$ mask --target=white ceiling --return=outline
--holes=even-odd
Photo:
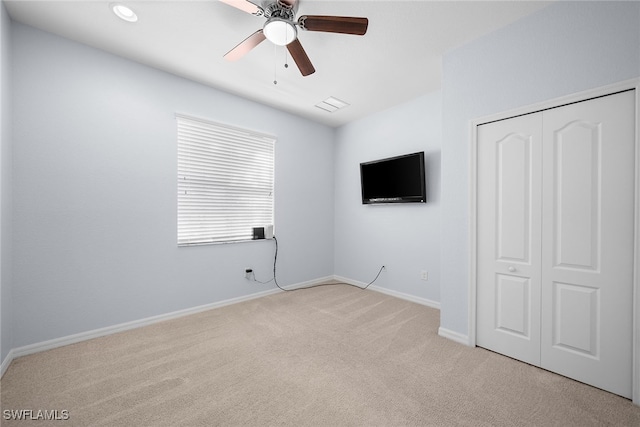
[[[534,1],[514,1],[498,2],[476,1],[316,0],[299,0],[298,15],[329,15],[367,17],[369,21],[368,33],[363,36],[299,31],[299,39],[316,70],[314,74],[303,78],[291,58],[289,68],[284,67],[286,49],[265,41],[237,62],[223,60],[224,54],[263,25],[266,18],[253,16],[216,0],[144,1],[118,1],[134,9],[140,19],[135,24],[122,21],[111,12],[110,1],[3,0],[10,15],[14,20],[237,95],[335,127],[438,89],[441,78],[441,59],[444,52],[490,32],[547,6],[550,2]],[[314,106],[331,95],[348,103],[348,107],[331,114]]]

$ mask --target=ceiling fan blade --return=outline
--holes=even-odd
[[[363,35],[366,33],[368,26],[368,18],[354,17],[324,16],[314,15],[304,15],[299,18],[298,25],[303,29],[310,31],[315,31],[348,34],[359,35]]]
[[[307,76],[314,73],[315,69],[312,64],[303,48],[298,39],[297,39],[287,45],[287,48],[303,76]]]
[[[248,37],[228,52],[223,56],[226,60],[231,61],[235,61],[239,59],[266,39],[262,29],[260,29]]]
[[[248,0],[219,0],[222,2],[238,9],[257,16],[261,16],[264,12],[264,9],[260,6],[255,4]]]

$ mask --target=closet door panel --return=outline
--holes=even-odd
[[[477,341],[478,345],[533,364],[539,364],[540,316],[540,270],[541,230],[540,208],[541,115],[534,114],[480,126],[478,130],[478,244]]]
[[[635,92],[624,92],[543,112],[542,256],[541,315],[541,367],[627,397],[631,397],[632,338],[633,240],[634,225]]]

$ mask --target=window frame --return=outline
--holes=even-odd
[[[275,159],[276,137],[268,134],[183,114],[176,113],[177,173],[177,243],[179,247],[253,241],[252,228],[273,225],[275,214]]]

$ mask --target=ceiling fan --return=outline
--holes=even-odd
[[[368,25],[368,19],[359,17],[324,16],[320,15],[304,15],[295,20],[299,0],[262,0],[261,5],[257,4],[261,0],[219,0],[224,3],[256,16],[264,16],[267,20],[262,29],[258,30],[225,54],[224,58],[230,61],[234,61],[239,59],[266,39],[277,45],[286,47],[304,77],[314,73],[315,69],[297,37],[297,26],[303,30],[358,35],[365,35]]]

